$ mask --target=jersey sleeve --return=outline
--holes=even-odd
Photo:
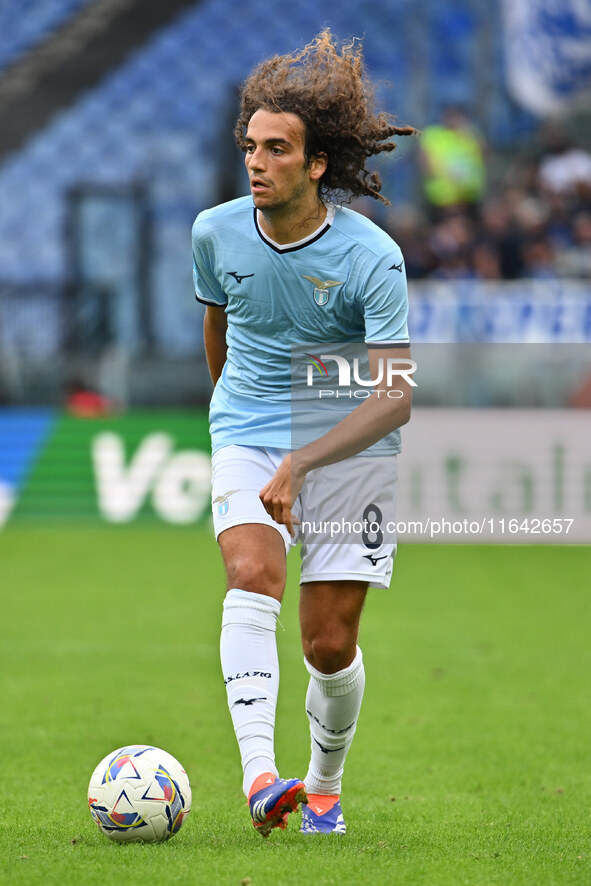
[[[193,226],[192,235],[193,265],[193,279],[196,299],[206,305],[223,306],[227,305],[227,297],[222,288],[215,273],[215,257],[212,239],[198,217]]]
[[[406,276],[402,254],[396,244],[392,243],[393,249],[374,263],[367,274],[361,295],[361,299],[365,323],[365,340],[367,344],[403,346],[409,344],[408,321],[408,298]]]

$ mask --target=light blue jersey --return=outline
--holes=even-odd
[[[318,354],[324,343],[364,342],[374,345],[408,345],[407,290],[402,255],[397,244],[370,220],[348,208],[329,206],[326,221],[314,234],[299,242],[281,246],[270,240],[260,229],[251,196],[237,199],[200,213],[193,226],[194,281],[197,299],[207,305],[225,306],[228,321],[227,340],[227,360],[211,400],[210,419],[213,451],[230,444],[292,449],[291,418],[291,347],[304,343],[317,343]],[[370,449],[377,454],[400,451],[400,436],[398,430]]]

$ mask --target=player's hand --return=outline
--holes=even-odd
[[[299,520],[293,516],[291,509],[295,500],[300,493],[306,474],[299,475],[292,469],[292,457],[290,453],[279,466],[275,474],[258,495],[267,512],[277,523],[285,525],[291,535],[293,535],[294,524],[299,524]]]

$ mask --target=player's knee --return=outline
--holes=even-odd
[[[280,565],[246,554],[233,558],[226,566],[228,578],[228,587],[237,588],[247,591],[275,596],[280,596],[283,590],[285,579],[284,571]]]
[[[356,651],[356,641],[345,633],[337,632],[324,632],[316,634],[312,637],[304,637],[302,641],[304,653],[307,661],[317,670],[325,674],[335,673],[347,667],[355,657]]]

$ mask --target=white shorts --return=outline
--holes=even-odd
[[[283,450],[231,445],[217,450],[212,459],[212,509],[216,538],[225,530],[238,525],[257,523],[270,525],[283,536],[286,552],[297,542],[301,542],[301,582],[350,580],[365,581],[375,588],[389,588],[396,547],[395,527],[397,466],[396,455],[376,457],[354,457],[311,471],[307,476],[301,492],[293,506],[292,513],[300,521],[291,537],[285,526],[277,523],[266,513],[258,494],[271,478],[287,453]]]

